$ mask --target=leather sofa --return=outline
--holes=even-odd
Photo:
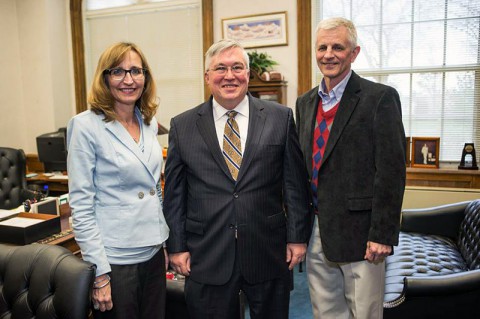
[[[33,318],[42,319],[51,318],[74,319],[86,319],[89,315],[90,298],[95,272],[95,266],[78,258],[65,248],[58,246],[43,244],[32,244],[24,246],[17,246],[0,244],[0,319],[28,319]]]
[[[411,209],[403,211],[399,245],[394,248],[394,254],[386,259],[386,276],[384,306],[384,319],[399,318],[420,319],[433,318],[480,318],[480,200],[476,200],[422,209]]]
[[[24,150],[5,147],[0,147],[0,209],[11,209],[20,206],[24,200],[24,195],[27,188],[26,183],[26,158]]]

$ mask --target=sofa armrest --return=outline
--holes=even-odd
[[[410,297],[435,296],[443,296],[454,295],[474,291],[480,291],[480,269],[475,270],[441,276],[419,277],[404,277],[404,289],[402,294],[407,298]]]
[[[453,239],[457,238],[461,221],[464,219],[465,210],[472,201],[467,201],[456,203],[420,209],[406,209],[402,211],[401,231],[406,232],[413,232],[434,235],[446,236]]]

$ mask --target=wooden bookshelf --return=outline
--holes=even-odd
[[[282,80],[274,80],[266,81],[260,78],[256,72],[252,71],[251,70],[251,74],[248,88],[250,93],[255,97],[262,99],[274,101],[284,105],[286,105],[287,101],[287,82]]]

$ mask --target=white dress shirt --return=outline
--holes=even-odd
[[[242,157],[244,153],[247,138],[249,119],[249,103],[248,96],[247,95],[233,110],[239,113],[234,117],[237,123],[240,131],[241,144],[242,150]],[[214,98],[213,101],[213,114],[216,132],[220,147],[223,152],[223,138],[225,126],[228,118],[229,117],[225,114],[230,111],[221,106]]]

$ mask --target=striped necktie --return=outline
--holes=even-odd
[[[242,151],[241,146],[240,133],[237,122],[235,120],[235,116],[239,113],[235,111],[230,111],[226,113],[228,117],[225,127],[224,131],[223,142],[223,153],[226,163],[233,178],[236,182],[242,159]]]

